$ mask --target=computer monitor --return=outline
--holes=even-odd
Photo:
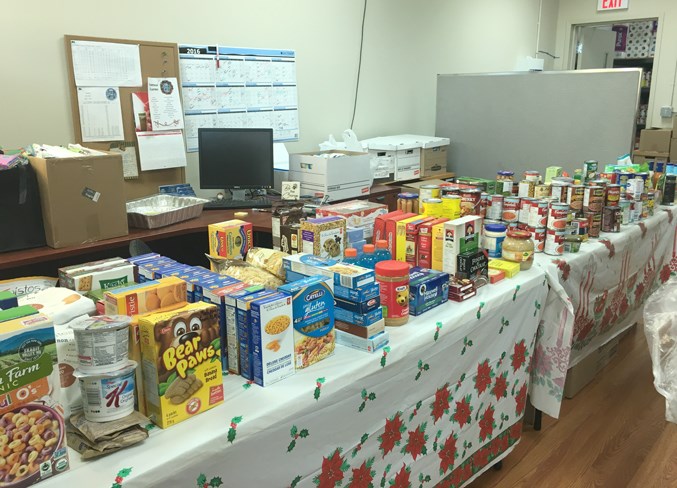
[[[273,131],[269,128],[198,128],[200,185],[201,189],[229,189],[234,190],[257,189],[272,189],[274,184],[273,155]]]

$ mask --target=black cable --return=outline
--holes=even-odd
[[[364,0],[364,4],[362,20],[361,31],[360,44],[358,64],[358,68],[356,84],[354,102],[354,106],[350,127],[351,131],[353,128],[356,112],[360,79],[362,59],[363,48],[364,34],[365,20],[366,18],[367,0]]]

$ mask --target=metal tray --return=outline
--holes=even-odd
[[[204,204],[208,202],[208,200],[195,197],[179,196],[163,194],[160,194],[131,201],[126,203],[128,219],[128,223],[130,227],[149,229],[154,229],[170,225],[197,217],[202,213]]]

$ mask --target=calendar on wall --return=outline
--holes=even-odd
[[[198,128],[272,128],[275,143],[299,140],[298,104],[295,50],[265,49],[179,44],[179,61],[181,76],[187,151],[192,152],[198,151]]]

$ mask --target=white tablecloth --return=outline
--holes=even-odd
[[[642,305],[657,283],[666,281],[677,269],[677,212],[665,207],[656,210],[655,215],[641,223],[623,226],[621,233],[602,233],[600,239],[592,239],[583,244],[579,253],[565,253],[561,258],[540,254],[536,258],[536,265],[545,270],[550,288],[537,338],[529,397],[533,405],[548,415],[558,418],[567,371],[587,355],[631,326],[640,314]]]
[[[43,487],[82,487],[147,488],[152,486],[305,487],[411,486],[448,486],[469,481],[510,452],[520,437],[535,336],[547,292],[545,273],[536,267],[518,276],[480,289],[478,296],[462,304],[450,302],[408,322],[404,327],[390,328],[390,348],[370,354],[338,346],[333,356],[267,389],[246,383],[240,376],[225,377],[226,403],[166,430],[152,429],[150,438],[143,443],[98,460],[83,463],[72,450],[72,470],[44,482]]]

